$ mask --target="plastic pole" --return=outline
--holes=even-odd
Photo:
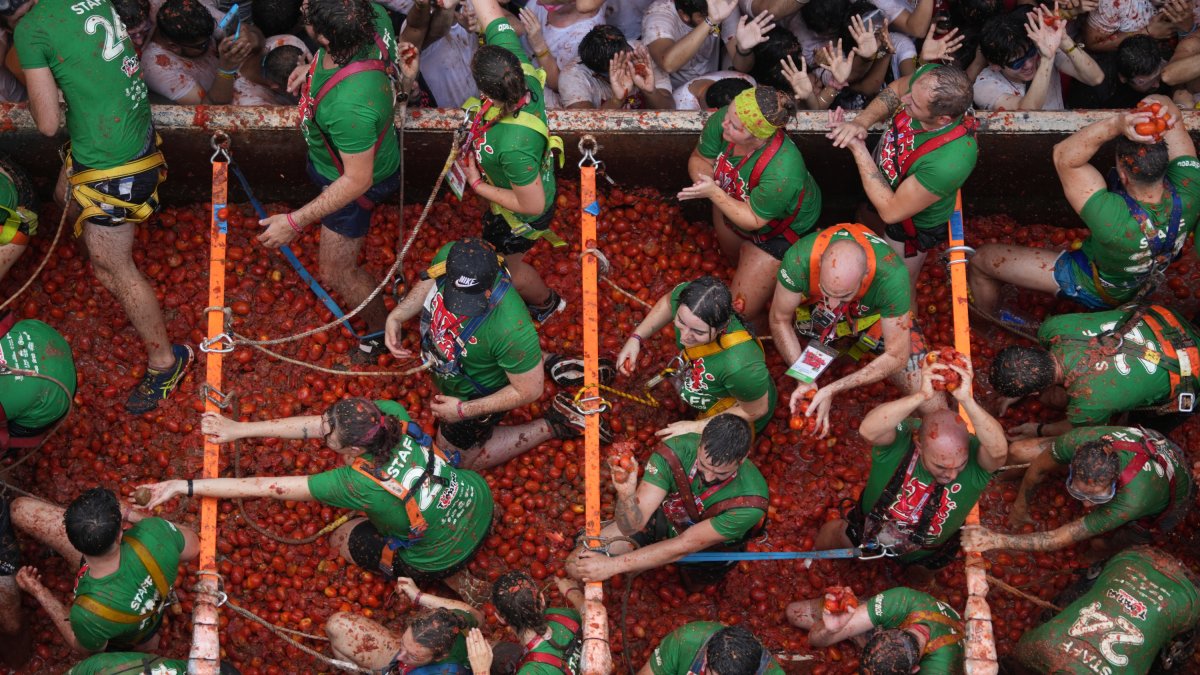
[[[967,629],[965,669],[968,675],[993,675],[999,671],[990,611],[986,598],[988,591],[985,564],[980,554],[967,552],[965,570],[968,594],[964,614]],[[965,250],[962,208],[961,189],[956,196],[955,208],[948,225],[950,246],[948,266],[950,270],[955,349],[969,358],[971,349],[966,274],[967,257]],[[979,509],[977,503],[969,513],[965,522],[967,526],[979,524]],[[970,430],[975,431],[965,413],[960,410]]]
[[[584,254],[582,258],[582,288],[585,389],[581,402],[585,410],[599,408],[598,368],[599,352],[599,329],[598,258],[593,254]],[[608,615],[603,603],[603,586],[598,581],[585,584],[582,668],[584,675],[606,675],[612,671],[612,659],[608,641]],[[588,537],[598,538],[601,528],[600,485],[600,422],[598,414],[591,414],[586,417],[584,444],[585,488],[585,529]],[[581,166],[581,239],[584,251],[597,246],[595,171],[595,165]],[[592,539],[593,546],[600,543]]]

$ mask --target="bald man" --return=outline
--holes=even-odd
[[[938,362],[921,367],[918,392],[876,407],[863,419],[858,433],[872,446],[871,469],[859,503],[844,518],[828,522],[818,534],[816,549],[828,549],[877,544],[889,549],[902,564],[935,570],[949,563],[957,554],[959,528],[994,474],[1006,461],[1008,446],[1002,426],[977,403],[971,392],[973,373],[969,365],[964,369]],[[971,434],[959,416],[945,407],[945,395],[934,390],[933,384],[951,371],[959,374],[963,382],[950,394],[966,413],[976,432]],[[935,408],[917,417],[911,417],[922,406]]]
[[[796,414],[798,404],[809,391],[816,390],[807,414],[816,417],[820,436],[828,434],[828,416],[835,394],[896,375],[907,391],[916,391],[918,363],[924,354],[923,340],[913,338],[909,275],[902,260],[884,240],[859,223],[839,224],[799,240],[788,249],[781,264],[770,312],[770,327],[774,344],[791,368],[788,373],[801,382],[791,397],[791,411]],[[816,381],[838,353],[840,345],[855,359],[868,352],[883,353],[858,371],[820,387]]]

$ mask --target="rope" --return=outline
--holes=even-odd
[[[634,571],[626,577],[625,586],[622,599],[621,622],[622,636],[622,650],[624,659],[630,675],[636,675],[632,660],[629,651],[629,634],[627,628],[628,605],[632,587],[634,580],[640,575],[640,571]]]
[[[602,251],[595,247],[590,247],[583,250],[580,255],[581,259],[586,255],[591,254],[595,256],[599,264],[599,273],[600,279],[621,294],[648,309],[652,309],[653,305],[647,302],[638,296],[620,286],[610,279],[608,275],[611,268],[611,265]]]
[[[595,385],[600,391],[611,394],[620,398],[636,402],[651,408],[659,408],[661,404],[653,396],[648,390],[641,396],[628,393],[603,384]]]
[[[297,360],[280,354],[252,341],[241,342],[283,362],[329,374],[341,376],[396,377],[407,377],[426,370],[431,366],[431,362],[425,362],[418,366],[402,371],[365,371],[337,370]],[[233,332],[234,338],[242,338],[239,334]]]
[[[61,237],[69,209],[64,206],[57,231],[52,241],[43,258],[29,279],[14,293],[6,300],[0,304],[0,310],[2,310],[10,304],[33,283],[43,270],[54,251]]]
[[[1008,322],[1003,321],[997,317],[983,310],[974,304],[968,304],[969,311],[1008,332],[1036,343],[1039,341],[1037,335],[1024,330]]]
[[[271,632],[281,639],[322,662],[339,669],[357,673],[371,674],[375,671],[359,667],[355,664],[340,660],[331,658],[312,649],[288,636],[285,632],[287,630],[270,623],[253,613],[239,606],[230,599],[224,604],[236,613],[265,627]]]
[[[1002,590],[1026,600],[1042,608],[1051,610],[1057,613],[1061,612],[1062,608],[1027,593],[1000,580],[988,573],[986,576],[988,583],[993,585]]]
[[[376,298],[388,286],[392,279],[403,266],[403,262],[422,226],[426,220],[446,175],[457,158],[459,150],[458,134],[456,134],[451,150],[427,200],[418,221],[396,260],[390,268],[379,285],[353,310],[325,324],[301,333],[285,337],[265,340],[253,340],[234,332],[234,343],[255,346],[275,345],[300,340],[331,329],[354,317]]]
[[[0,492],[11,491],[19,495],[31,498],[50,504],[54,504],[54,502],[21,489],[7,482],[0,480]]]

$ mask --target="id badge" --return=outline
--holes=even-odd
[[[450,189],[457,199],[461,201],[467,184],[465,171],[457,160],[450,168],[446,176],[446,181]]]
[[[804,383],[813,383],[829,366],[838,357],[838,352],[828,347],[816,339],[810,341],[802,354],[791,366],[786,372],[786,374]]]

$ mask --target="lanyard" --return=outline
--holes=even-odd
[[[490,120],[485,119],[486,114],[494,105],[494,101],[486,97],[478,112],[474,118],[465,143],[465,146],[469,148],[476,140],[483,137],[494,125],[500,121],[502,116],[498,115]],[[518,102],[515,110],[519,112],[530,100],[530,94],[527,92]]]
[[[1172,203],[1167,230],[1165,234],[1153,226],[1153,222],[1145,208],[1138,202],[1118,183],[1114,191],[1121,195],[1125,201],[1131,214],[1146,237],[1153,255],[1165,262],[1169,262],[1173,256],[1174,248],[1182,219],[1182,200],[1172,182],[1164,179],[1164,186],[1171,198]]]

